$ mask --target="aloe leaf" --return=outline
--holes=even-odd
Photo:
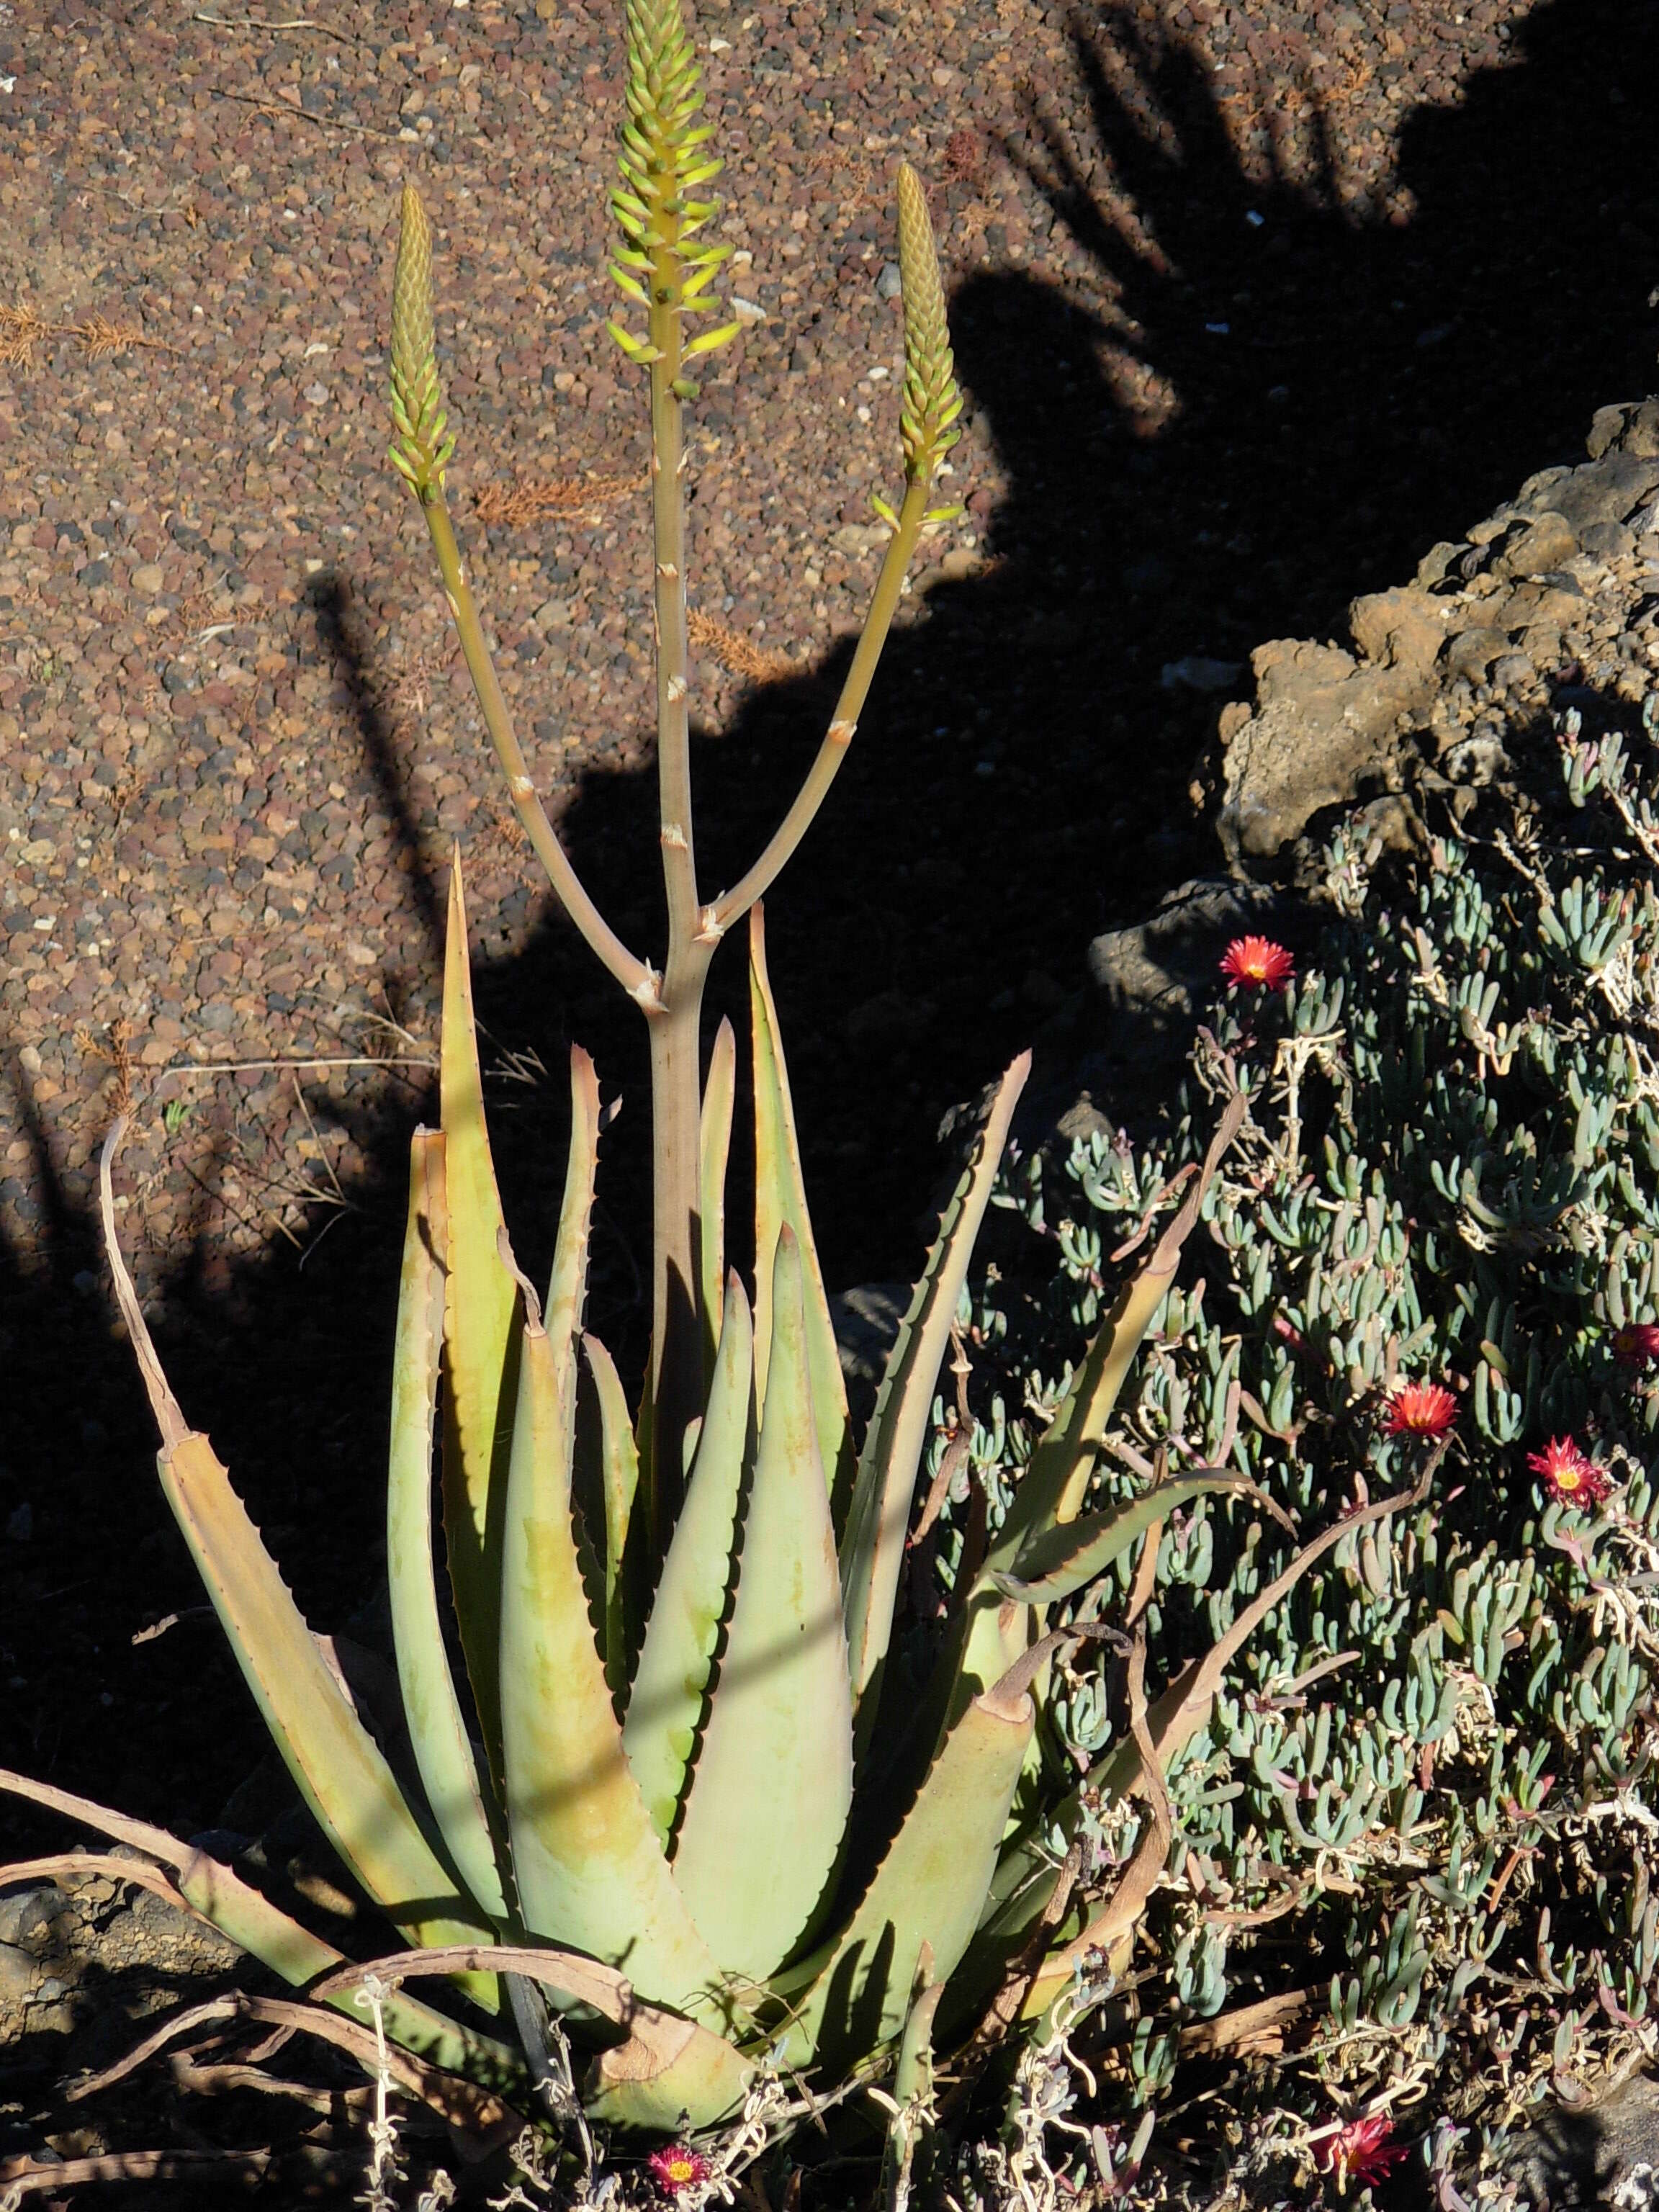
[[[600,2054],[584,2086],[584,2106],[592,2118],[611,2124],[679,2136],[713,2126],[738,2110],[753,2078],[754,2064],[722,2036],[690,2022],[679,2023],[687,2033],[670,2056],[660,2038],[643,2050],[635,2039]]]
[[[1076,1518],[1093,1470],[1094,1457],[1129,1368],[1176,1276],[1182,1248],[1197,1221],[1208,1183],[1243,1120],[1244,1101],[1231,1101],[1198,1175],[1144,1266],[1124,1285],[1091,1341],[1084,1361],[1018,1484],[1006,1518],[987,1559],[988,1573],[1007,1572],[1033,1532]]]
[[[932,1946],[933,1978],[947,1982],[975,1931],[997,1866],[998,1849],[1034,1722],[1034,1705],[1022,1686],[1008,1695],[1002,1681],[972,1700],[946,1737],[912,1806],[844,1930],[823,1956],[776,1978],[781,1995],[805,1989],[785,2042],[787,2063],[805,2063],[816,2056],[831,2069],[898,2035],[904,2027],[923,1945]]]
[[[505,1429],[513,1407],[515,1286],[498,1250],[504,1226],[485,1122],[472,1004],[459,854],[452,864],[447,927],[440,1080],[448,1221],[448,1253],[445,1318],[443,1498],[447,1565],[465,1661],[491,1768],[499,1781],[501,1732],[498,1680],[501,1516],[506,1478]]]
[[[196,1854],[179,1882],[186,1901],[236,1944],[295,1986],[302,1988],[349,1964],[343,1954],[307,1930],[221,1862]],[[391,1990],[382,2002],[387,2035],[407,2050],[447,2070],[495,2084],[512,2095],[526,2089],[520,2057],[514,2047],[468,2028],[400,1990]],[[461,1978],[471,1992],[493,1986],[493,1977],[463,1968]],[[359,2021],[362,2012],[345,1992],[323,1999]]]
[[[675,1850],[674,1874],[693,1917],[726,1972],[760,1981],[807,1940],[830,1887],[852,1801],[853,1771],[850,1693],[833,1527],[817,1437],[802,1253],[787,1222],[780,1231],[774,1267],[770,1374],[744,1522],[735,1599]]]
[[[917,1976],[921,1986],[912,2003],[901,2039],[893,2087],[894,2099],[902,2106],[931,2096],[933,2083],[933,2039],[934,2022],[944,1987],[942,1981],[932,1978],[932,1960],[924,1955]]]
[[[476,1941],[484,1931],[488,1916],[464,1898],[426,1841],[385,1759],[349,1702],[204,1435],[185,1434],[162,1449],[159,1462],[163,1486],[251,1690],[303,1798],[349,1867],[410,1941],[428,1944]]]
[[[910,2201],[913,2172],[918,2153],[932,2136],[934,2117],[933,2031],[944,1984],[932,1978],[933,1963],[928,1948],[924,1944],[919,1962],[916,1989],[900,2039],[891,2093],[895,2109],[890,2116],[883,2153],[879,2200],[885,2212],[902,2212]]]
[[[717,1348],[716,1331],[726,1267],[724,1237],[725,1191],[735,1101],[736,1063],[735,1034],[729,1020],[723,1018],[716,1032],[702,1098],[700,1135],[699,1264],[702,1310],[708,1335],[706,1365],[711,1371]]]
[[[428,1844],[381,1752],[359,1718],[286,1588],[205,1436],[190,1431],[162,1370],[116,1237],[111,1171],[124,1121],[110,1133],[100,1164],[100,1200],[105,1240],[118,1307],[132,1342],[161,1439],[158,1464],[162,1486],[247,1684],[302,1796],[344,1862],[392,1919],[416,1942],[428,1944],[477,1939],[483,1922]]]
[[[298,1988],[349,1963],[339,1951],[289,1916],[229,1866],[157,1826],[132,1819],[92,1800],[1,1768],[0,1790],[40,1804],[143,1853],[170,1869],[185,1902],[234,1943]],[[398,1990],[386,2002],[387,2029],[405,2048],[451,2071],[509,2084],[522,2068],[514,2049],[467,2028]],[[362,2018],[346,1998],[327,2000]]]
[[[1211,1703],[1232,1659],[1278,1604],[1319,1559],[1345,1538],[1372,1522],[1424,1501],[1447,1447],[1443,1443],[1430,1456],[1413,1490],[1376,1501],[1345,1515],[1299,1550],[1277,1577],[1250,1601],[1208,1651],[1182,1669],[1149,1706],[1146,1726],[1160,1764],[1165,1771],[1208,1717]],[[1090,1778],[1106,1796],[1125,1796],[1139,1787],[1143,1756],[1133,1739],[1126,1739]]]
[[[775,1255],[782,1227],[791,1229],[799,1248],[804,1284],[806,1336],[818,1450],[838,1527],[847,1510],[854,1473],[850,1425],[839,1352],[811,1227],[789,1085],[766,960],[763,909],[758,902],[750,914],[750,965],[756,1156],[755,1314],[757,1400],[763,1410],[772,1334],[770,1300]]]
[[[623,1742],[659,1838],[665,1847],[674,1827],[733,1577],[732,1559],[744,1474],[750,1462],[753,1430],[753,1340],[748,1302],[734,1270],[727,1279],[719,1349],[693,1467],[647,1626],[623,1727]]]
[[[1203,1473],[1178,1478],[1094,1513],[1037,1530],[1018,1554],[1013,1571],[993,1575],[996,1588],[1006,1596],[1024,1604],[1042,1604],[1064,1600],[1091,1582],[1174,1510],[1207,1493],[1250,1486],[1243,1478]]]
[[[596,2117],[619,2118],[618,2106],[630,2098],[639,2116],[633,2122],[676,2131],[680,2125],[709,2125],[739,2102],[753,2069],[736,2047],[709,2030],[639,1997],[630,1980],[615,1969],[562,1947],[474,1946],[445,1954],[404,1954],[350,1967],[323,1981],[316,1993],[323,1996],[375,1975],[384,1982],[419,1972],[479,1968],[537,1981],[568,2003],[589,2008],[627,2032],[623,2041],[606,2049],[589,2078],[599,2101],[589,2099],[588,2108]]]
[[[981,2020],[1013,1961],[1026,1950],[1048,1911],[1062,1870],[1055,1850],[1068,1847],[1081,1817],[1080,1794],[1074,1791],[1044,1820],[1006,1840],[979,1922],[953,1979],[942,2022],[945,2036],[953,2042]]]
[[[527,1299],[511,1453],[503,1549],[501,1672],[507,1811],[515,1881],[525,1924],[532,1933],[621,1966],[647,1996],[665,2003],[706,2010],[717,1982],[714,1964],[680,1896],[626,1756],[592,1625],[573,1523],[568,1426],[559,1394],[556,1349]]]
[[[574,1423],[575,1396],[575,1353],[586,1293],[590,1228],[597,1165],[599,1110],[598,1080],[592,1060],[581,1048],[572,1046],[570,1059],[571,1126],[566,1177],[545,1312],[545,1328],[555,1352],[561,1401],[565,1408],[568,1429]]]
[[[990,1197],[1013,1110],[1030,1067],[1029,1052],[1015,1061],[1002,1079],[975,1151],[942,1218],[939,1232],[888,1360],[860,1458],[842,1550],[842,1569],[853,1692],[861,1745],[872,1724],[880,1670],[885,1657],[917,1474],[928,1430],[938,1374],[957,1309],[973,1247]]]
[[[412,1139],[410,1199],[400,1289],[392,1391],[387,1504],[387,1563],[393,1633],[403,1705],[415,1759],[433,1815],[460,1877],[493,1925],[506,1921],[505,1897],[491,1828],[446,1650],[434,1575],[431,1506],[433,1439],[443,1334],[445,1261],[447,1246],[443,1135],[418,1128]]]
[[[632,1511],[638,1485],[638,1456],[622,1385],[611,1355],[599,1339],[585,1334],[582,1340],[595,1388],[600,1421],[600,1475],[605,1534],[605,1656],[613,1695],[620,1697],[626,1692],[628,1646],[627,1590],[624,1570]]]
[[[371,1975],[392,1984],[409,1974],[474,1968],[528,1978],[566,2002],[587,2007],[627,2031],[623,2040],[605,2049],[589,2075],[587,2108],[595,2117],[672,2132],[711,2125],[738,2106],[753,2075],[752,2063],[721,2036],[637,1996],[631,1982],[615,1969],[562,1947],[473,1946],[447,1953],[395,1954],[329,1974],[313,1993],[328,2002],[341,2003]]]

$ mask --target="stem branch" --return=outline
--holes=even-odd
[[[703,930],[713,939],[723,934],[763,896],[800,843],[836,777],[849,748],[887,636],[924,519],[929,486],[923,481],[909,483],[878,576],[864,628],[823,741],[799,793],[763,853],[734,888],[722,894],[708,910]]]
[[[657,981],[653,971],[626,947],[599,912],[568,859],[534,788],[493,666],[445,503],[434,487],[422,503],[467,665],[495,752],[506,775],[517,816],[566,911],[593,952],[630,995],[647,1006],[657,999]]]

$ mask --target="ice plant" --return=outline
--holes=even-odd
[[[696,2186],[707,2179],[709,2169],[707,2159],[693,2148],[680,2142],[652,2151],[646,2162],[649,2173],[660,2189],[675,2198],[687,2190]]]
[[[1621,1364],[1638,1366],[1650,1364],[1659,1358],[1659,1323],[1631,1323],[1620,1328],[1613,1333],[1613,1346],[1615,1356]]]
[[[1335,2175],[1341,2187],[1351,2182],[1364,2187],[1382,2182],[1407,2157],[1407,2148],[1395,2140],[1392,2124],[1385,2114],[1378,2113],[1362,2117],[1341,2124],[1318,2146],[1318,2162],[1323,2170]]]
[[[1231,940],[1219,963],[1221,972],[1231,983],[1258,988],[1278,988],[1292,980],[1295,963],[1286,948],[1261,935],[1248,935]]]
[[[1437,1438],[1449,1431],[1457,1419],[1457,1399],[1452,1391],[1440,1383],[1414,1381],[1400,1386],[1388,1400],[1384,1431],[1390,1436],[1406,1434]]]
[[[1552,1499],[1566,1505],[1581,1506],[1600,1504],[1610,1494],[1611,1485],[1603,1468],[1588,1457],[1571,1437],[1553,1437],[1543,1450],[1528,1455],[1527,1465],[1540,1477]]]
[[[1006,1071],[925,1264],[861,1439],[853,1434],[805,1190],[758,902],[801,840],[846,753],[871,680],[960,405],[925,196],[908,168],[897,175],[906,363],[899,426],[905,483],[862,635],[816,762],[769,843],[732,890],[706,900],[696,879],[689,766],[683,409],[696,397],[688,367],[732,336],[731,325],[689,334],[717,272],[701,93],[677,0],[630,0],[617,279],[645,327],[612,329],[650,384],[660,854],[669,927],[660,965],[624,945],[582,887],[542,804],[495,677],[445,505],[447,439],[434,356],[430,233],[410,188],[393,281],[393,457],[427,523],[486,725],[527,836],[580,932],[648,1024],[654,1124],[653,1348],[636,1407],[583,1316],[601,1121],[593,1064],[572,1050],[568,1163],[550,1279],[534,1285],[514,1257],[485,1129],[459,863],[451,873],[436,1128],[415,1132],[393,1360],[386,1547],[398,1684],[413,1772],[394,1771],[307,1628],[205,1437],[191,1430],[162,1372],[115,1239],[112,1134],[102,1164],[104,1221],[117,1293],[161,1431],[162,1486],[295,1785],[345,1863],[411,1948],[375,1966],[392,2041],[451,2071],[522,2087],[516,2054],[485,2027],[509,2011],[534,2072],[539,1981],[596,2049],[582,2091],[592,2115],[683,2136],[735,2112],[762,2074],[891,2076],[905,2128],[919,2124],[936,2017],[959,2038],[994,2000],[998,2033],[1047,2012],[1089,1962],[1128,1944],[1170,1849],[1161,1771],[1200,1728],[1229,1660],[1316,1559],[1400,1502],[1386,1498],[1324,1531],[1240,1607],[1218,1644],[1148,1708],[1132,1646],[1129,1735],[1085,1772],[1051,1777],[1037,1731],[1055,1654],[1097,1626],[1072,1627],[1072,1605],[1182,1507],[1218,1492],[1261,1495],[1243,1476],[1190,1466],[1126,1497],[1092,1487],[1113,1407],[1245,1110],[1234,1097],[1206,1156],[1111,1302],[997,1519],[959,1559],[943,1632],[890,1672],[909,1522],[939,1378],[1030,1055]],[[722,1023],[704,1064],[699,1013],[710,958],[726,933],[748,921],[754,1218],[744,1274],[729,1263],[725,1190],[736,1099],[737,1042]],[[210,1859],[178,1853],[183,1893],[276,1971],[340,2004],[350,1974],[336,1952]],[[1133,1796],[1148,1808],[1127,1873],[1077,1880],[1065,1853],[1104,1802]],[[413,1972],[452,2000],[447,2010],[403,2000],[395,1984]],[[447,1576],[439,1576],[432,1524],[435,1434]]]

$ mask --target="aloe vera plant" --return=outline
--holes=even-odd
[[[161,1479],[243,1670],[301,1794],[349,1869],[454,2002],[392,2004],[387,2032],[436,2067],[510,2081],[514,2050],[475,2018],[521,2009],[515,1976],[540,1981],[600,2033],[583,2098],[592,2115],[642,2127],[707,2127],[734,2111],[764,2073],[896,2073],[911,2126],[937,2019],[1013,2021],[1044,2011],[1083,1963],[1130,1934],[1170,1844],[1161,1767],[1200,1722],[1226,1658],[1330,1531],[1231,1630],[1202,1673],[1148,1708],[1132,1658],[1132,1731],[1097,1776],[1051,1782],[1036,1730],[1072,1601],[1194,1498],[1249,1485],[1212,1469],[1187,1470],[1127,1504],[1089,1511],[1090,1479],[1112,1405],[1171,1282],[1214,1164],[1243,1111],[1236,1100],[1209,1161],[1109,1312],[1001,1518],[965,1556],[922,1691],[888,1680],[908,1530],[939,1375],[1028,1060],[1003,1076],[897,1335],[865,1436],[854,1438],[808,1210],[759,903],[807,828],[847,752],[959,411],[937,258],[921,183],[908,167],[896,179],[906,359],[901,424],[905,483],[863,634],[815,765],[769,844],[733,890],[705,900],[696,872],[689,777],[682,418],[696,360],[732,339],[709,298],[725,249],[699,241],[714,213],[696,67],[676,0],[630,0],[617,281],[645,323],[614,334],[650,382],[665,959],[659,969],[622,944],[582,888],[542,804],[495,677],[444,500],[448,438],[433,349],[431,232],[408,187],[393,287],[392,458],[421,505],[489,732],[526,831],[574,921],[649,1025],[655,1134],[653,1349],[635,1409],[582,1312],[601,1122],[592,1063],[572,1052],[569,1160],[550,1280],[533,1285],[514,1260],[492,1165],[471,1002],[461,868],[451,875],[437,1127],[414,1133],[391,1404],[386,1555],[409,1763],[389,1760],[307,1629],[204,1436],[191,1431],[163,1376],[113,1237],[112,1139],[104,1159],[105,1218],[118,1294],[161,1428]],[[702,1060],[702,985],[719,941],[748,921],[756,1217],[746,1281],[727,1255],[725,1184],[737,1089],[736,1039],[724,1023]],[[179,1875],[190,1901],[289,1979],[341,2002],[343,1961],[225,1870],[192,1859]],[[1054,1844],[1101,1790],[1146,1801],[1146,1835],[1127,1877],[1105,1898],[1065,1884]],[[442,1570],[433,1516],[434,1445],[441,1462]]]

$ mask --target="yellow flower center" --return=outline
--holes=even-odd
[[[669,2179],[677,2183],[686,2183],[694,2179],[695,2167],[689,2158],[681,2156],[671,2158],[666,2163],[666,2173]]]
[[[1569,1465],[1558,1468],[1556,1474],[1556,1482],[1559,1488],[1570,1492],[1574,1492],[1583,1485],[1583,1472],[1577,1468]]]

